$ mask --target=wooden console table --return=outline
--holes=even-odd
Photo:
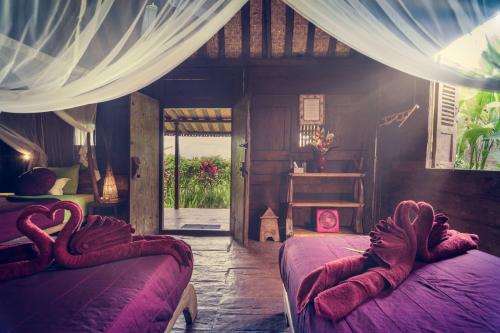
[[[293,208],[299,207],[312,208],[324,208],[328,207],[335,208],[353,208],[355,211],[352,223],[352,229],[357,233],[363,233],[362,220],[364,204],[364,192],[363,179],[365,175],[364,173],[290,173],[288,179],[287,203],[286,230],[286,237],[290,237],[293,236]],[[326,180],[351,178],[355,180],[353,191],[353,201],[339,201],[319,200],[315,198],[294,198],[294,179],[309,179],[311,178],[322,178]]]

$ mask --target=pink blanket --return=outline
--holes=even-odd
[[[368,299],[374,297],[387,288],[395,289],[405,280],[412,270],[416,257],[429,261],[439,260],[463,253],[472,248],[477,248],[477,235],[462,234],[449,229],[446,216],[440,214],[434,215],[434,211],[430,205],[423,202],[403,201],[397,207],[392,218],[379,222],[370,234],[371,242],[370,246],[362,256],[355,255],[330,262],[318,268],[305,277],[300,286],[297,296],[298,311],[301,312],[313,301],[316,315],[338,321]],[[410,212],[415,212],[416,217],[411,221]]]

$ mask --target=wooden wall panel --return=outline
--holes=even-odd
[[[253,151],[279,151],[288,150],[289,146],[288,134],[290,129],[289,120],[290,122],[289,111],[287,108],[262,108],[260,112],[256,112],[254,116],[251,120],[253,130],[252,137]]]
[[[161,107],[233,107],[243,96],[243,84],[244,80],[243,69],[240,67],[222,67],[218,66],[198,67],[183,66],[181,65],[160,79],[149,86],[140,91],[160,101]]]
[[[250,199],[250,237],[256,238],[259,230],[260,216],[268,205],[275,211],[283,213],[283,205],[286,200],[287,180],[291,159],[304,160],[312,160],[313,156],[310,148],[302,148],[298,146],[299,128],[298,106],[300,94],[322,93],[326,95],[325,124],[327,129],[334,132],[337,137],[335,144],[339,146],[338,151],[332,151],[328,156],[328,169],[332,171],[352,171],[353,165],[347,160],[358,159],[370,148],[367,141],[374,142],[375,134],[376,110],[366,107],[367,101],[376,104],[376,94],[370,92],[376,90],[376,82],[378,66],[359,59],[339,63],[335,62],[327,66],[312,65],[306,66],[281,66],[269,67],[253,66],[248,69],[248,85],[253,97],[251,105],[252,125],[252,183]],[[347,193],[352,192],[352,181],[328,184],[321,182],[298,185],[299,191],[310,192],[313,187],[326,195],[338,191]],[[297,226],[311,221],[311,209],[299,209],[293,213]],[[341,210],[341,222],[345,225],[350,223],[352,212],[348,210]]]

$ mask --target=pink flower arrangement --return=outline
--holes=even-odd
[[[325,136],[325,130],[321,127],[322,128],[317,128],[314,134],[312,135],[310,144],[309,145],[313,147],[316,153],[318,153],[323,156],[327,154],[329,150],[333,147],[334,135],[334,133],[328,132]]]

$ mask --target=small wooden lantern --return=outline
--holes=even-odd
[[[278,222],[278,217],[274,213],[271,208],[268,207],[264,214],[260,217],[261,221],[260,230],[260,241],[265,242],[268,238],[272,238],[273,241],[278,242],[280,241]]]

